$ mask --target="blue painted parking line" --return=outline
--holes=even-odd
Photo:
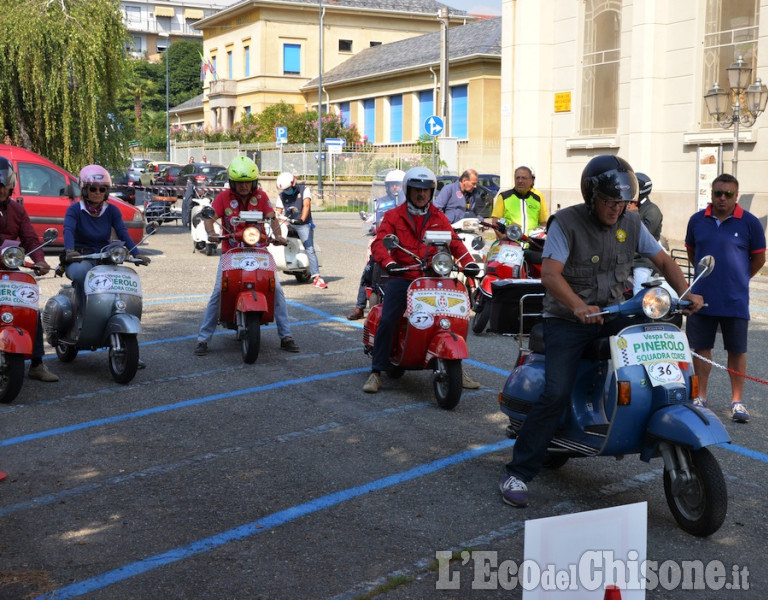
[[[354,374],[367,372],[370,368],[364,367],[311,376],[259,386],[237,390],[186,400],[171,404],[159,406],[137,411],[94,420],[16,437],[0,441],[0,447],[6,447],[46,438],[116,423],[142,418],[150,415],[157,414],[248,394],[271,390]]]
[[[511,440],[504,440],[499,442],[471,449],[408,469],[399,473],[324,496],[314,500],[282,510],[249,523],[132,563],[83,581],[65,587],[45,595],[39,596],[39,600],[64,600],[84,595],[141,574],[215,549],[228,543],[244,539],[260,533],[266,532],[297,519],[373,492],[389,488],[436,472],[481,456],[510,448],[515,442]]]

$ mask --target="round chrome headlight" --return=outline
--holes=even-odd
[[[669,312],[671,308],[671,295],[664,287],[654,287],[647,290],[642,300],[642,309],[644,314],[651,319],[660,319],[666,316]]]
[[[0,317],[0,321],[1,319],[3,323],[8,324],[12,322],[14,318],[12,313],[10,312],[3,312],[1,316]]]
[[[119,311],[123,311],[125,310],[127,305],[125,301],[121,299],[117,299],[115,302],[115,308]]]
[[[251,226],[246,228],[243,232],[243,240],[247,245],[254,246],[258,243],[261,237],[261,233],[257,227]]]
[[[447,318],[443,318],[439,320],[439,326],[443,329],[448,331],[451,327],[451,323],[449,319]]]
[[[431,266],[432,270],[439,276],[446,276],[450,274],[454,266],[453,257],[447,252],[443,251],[439,251],[432,257]]]
[[[122,264],[127,257],[128,253],[124,246],[117,246],[119,247],[112,248],[109,252],[109,257],[110,261],[114,264]]]
[[[2,252],[2,262],[10,269],[18,269],[24,264],[25,254],[23,248],[16,246],[6,248]]]

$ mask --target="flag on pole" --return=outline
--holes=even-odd
[[[210,60],[206,61],[200,51],[199,53],[201,60],[200,81],[204,83],[205,79],[206,73],[210,72],[216,81],[216,72],[211,61]]]

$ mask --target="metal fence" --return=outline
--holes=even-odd
[[[457,174],[470,166],[481,173],[500,173],[499,142],[493,141],[480,145],[474,145],[464,142],[458,143],[458,167],[450,170],[440,159],[437,149],[430,149],[430,144],[398,144],[351,148],[341,147],[342,152],[331,152],[327,147],[320,157],[323,162],[323,195],[328,197],[320,199],[326,207],[357,209],[359,203],[366,203],[369,192],[337,193],[337,184],[349,189],[349,182],[358,182],[360,189],[367,188],[377,175],[389,169],[398,168],[406,171],[415,166],[427,166],[437,174]],[[283,171],[292,172],[297,178],[317,182],[319,166],[317,144],[279,144],[272,143],[242,144],[238,142],[207,143],[203,145],[198,142],[171,142],[171,161],[184,165],[193,157],[199,162],[204,155],[209,163],[227,165],[236,156],[244,154],[254,159],[265,176],[276,175]]]

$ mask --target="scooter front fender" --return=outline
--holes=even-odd
[[[664,407],[656,412],[649,421],[646,432],[650,440],[641,453],[641,460],[648,462],[654,455],[659,441],[665,441],[695,450],[708,446],[724,443],[730,443],[731,439],[718,417],[709,408],[697,407],[691,404],[677,404]]]
[[[236,310],[243,313],[250,312],[267,312],[269,307],[266,297],[263,293],[256,291],[243,292],[238,295],[236,303]]]
[[[0,328],[0,351],[13,354],[19,354],[27,356],[31,356],[33,347],[33,341],[30,333],[18,327],[10,325]]]
[[[138,335],[141,331],[141,324],[140,320],[137,316],[127,313],[117,313],[119,314],[112,315],[108,321],[104,331],[105,339],[109,339],[112,334],[120,333],[125,334],[133,334]]]
[[[433,359],[438,358],[449,360],[461,360],[469,358],[468,349],[465,339],[459,335],[451,331],[444,331],[436,334],[430,341],[428,349],[425,357],[424,366],[427,367]]]

